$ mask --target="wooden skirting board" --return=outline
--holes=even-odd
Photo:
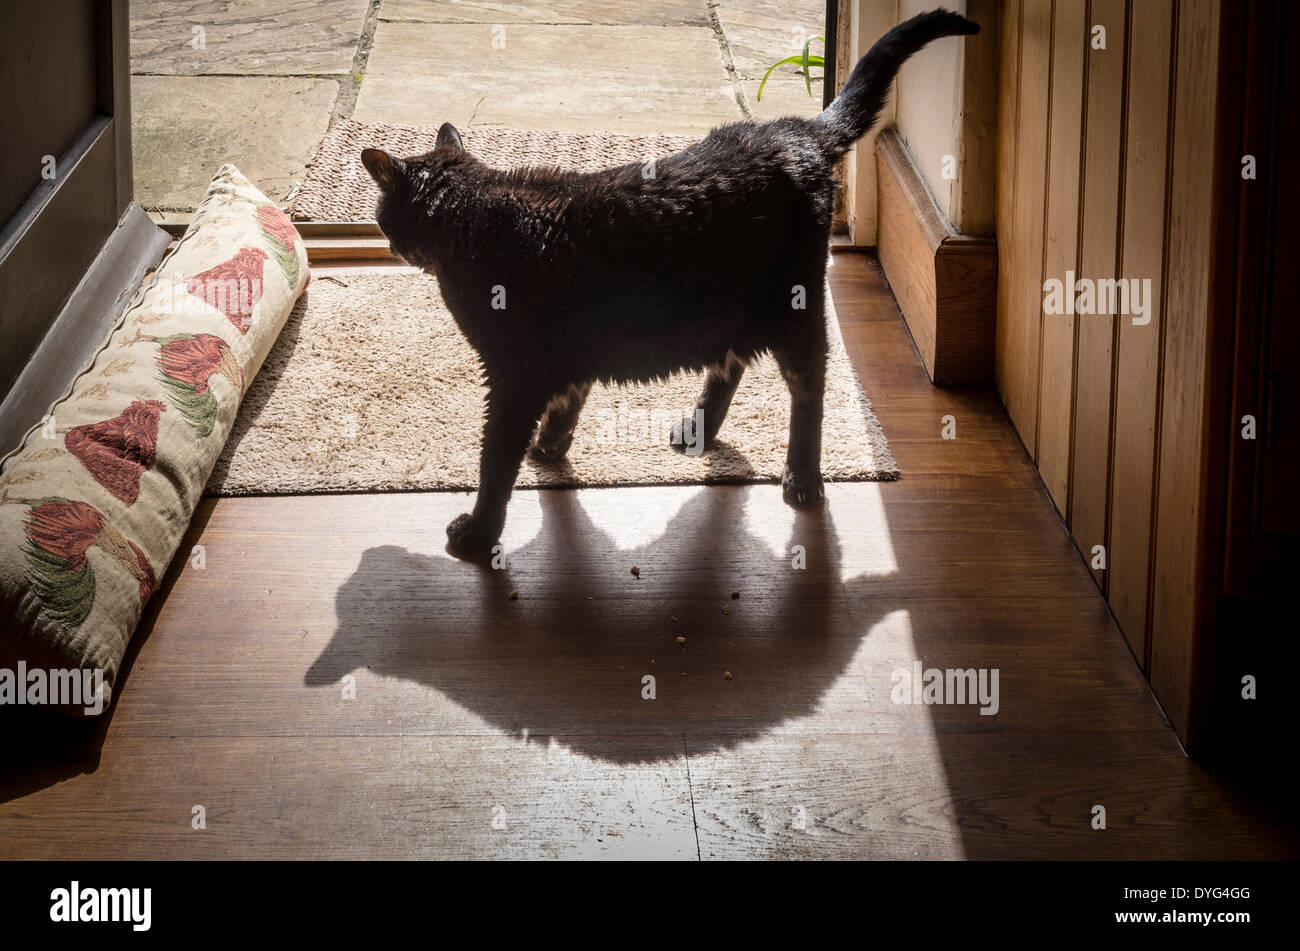
[[[995,238],[966,235],[955,232],[934,202],[896,129],[883,131],[876,140],[878,204],[878,256],[930,378],[936,384],[992,383],[994,376],[994,348],[996,328],[997,252]]]

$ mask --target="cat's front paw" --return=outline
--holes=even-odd
[[[456,557],[466,560],[481,560],[487,558],[498,541],[499,532],[484,525],[466,512],[452,520],[447,526],[446,531],[448,538],[446,550]]]
[[[675,451],[689,455],[698,455],[708,448],[707,442],[701,439],[702,435],[698,432],[696,417],[685,417],[674,424],[670,438],[670,445]]]
[[[556,465],[562,463],[566,458],[573,439],[571,435],[556,445],[544,445],[540,442],[532,444],[529,449],[529,456],[537,462],[550,465]]]
[[[824,485],[819,471],[815,469],[807,470],[796,470],[786,465],[782,479],[783,498],[786,503],[792,506],[809,506],[819,504],[824,498]]]

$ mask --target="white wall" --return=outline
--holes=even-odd
[[[896,124],[941,212],[958,232],[981,234],[993,232],[996,147],[997,47],[1000,3],[996,0],[947,0],[944,6],[970,16],[982,25],[982,32],[974,37],[938,40],[906,62],[895,84],[894,93],[877,126],[878,130]],[[850,231],[854,245],[876,244],[876,181],[873,134],[861,141],[849,158],[847,203]],[[936,0],[849,0],[853,7],[851,26],[851,61],[853,65],[881,35],[898,22],[936,7]],[[943,177],[946,156],[952,156],[956,178]]]
[[[891,95],[875,128],[850,151],[846,158],[846,206],[851,242],[860,246],[874,246],[876,242],[877,219],[876,198],[876,169],[874,153],[875,138],[879,130],[894,125],[894,99]],[[843,0],[851,5],[849,68],[842,76],[837,76],[837,82],[841,87],[853,68],[874,42],[897,23],[897,0]]]
[[[941,211],[950,222],[956,180],[943,180],[941,170],[945,156],[951,156],[955,168],[961,129],[961,107],[963,78],[964,42],[952,39],[938,40],[911,58],[903,67],[896,82],[896,124]],[[898,22],[934,8],[934,0],[898,0]],[[948,6],[965,15],[967,3],[963,0]]]

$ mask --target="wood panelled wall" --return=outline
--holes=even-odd
[[[997,386],[1011,417],[1139,662],[1178,731],[1186,738],[1197,680],[1198,613],[1204,579],[1199,534],[1205,515],[1206,403],[1213,233],[1214,149],[1220,6],[1217,0],[1006,0],[1001,26],[997,227],[1000,254],[997,332]],[[1129,316],[1046,314],[1045,281],[1067,279],[1067,270],[1082,279],[1150,280],[1146,324]]]

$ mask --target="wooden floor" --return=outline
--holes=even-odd
[[[874,258],[839,253],[831,270],[832,295],[851,355],[904,474],[898,483],[829,485],[823,512],[794,514],[774,486],[521,491],[511,506],[505,571],[456,562],[443,552],[444,523],[467,507],[466,493],[205,500],[183,547],[205,546],[204,569],[178,559],[142,624],[112,718],[91,726],[9,719],[0,787],[0,858],[327,857],[1002,858],[1245,858],[1298,855],[1294,835],[1183,756],[992,392],[930,387]],[[923,667],[998,669],[1000,710],[990,717],[974,706],[892,703],[893,671]],[[943,416],[955,417],[957,439],[941,439]],[[204,806],[207,829],[192,829],[193,807]],[[1105,830],[1093,829],[1095,806],[1105,807]],[[655,699],[643,699],[645,676],[655,677]],[[799,545],[807,568],[791,567]]]

